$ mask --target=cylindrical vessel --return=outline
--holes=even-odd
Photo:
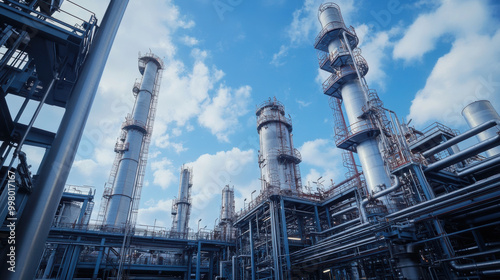
[[[285,117],[285,113],[284,106],[276,100],[270,100],[260,106],[256,111],[257,119],[257,128],[260,140],[259,166],[261,170],[261,179],[263,191],[268,190],[286,190],[295,193],[299,187],[296,180],[299,176],[295,173],[296,166],[300,161],[300,154],[294,148],[292,144],[291,137],[292,128],[291,119]]]
[[[337,5],[333,3],[325,3],[321,5],[319,9],[318,18],[322,26],[322,28],[326,28],[328,24],[332,25],[340,25],[345,27],[343,19],[340,11],[340,7]]]
[[[337,143],[340,148],[357,151],[367,183],[368,192],[372,194],[391,186],[391,182],[379,145],[379,141],[376,137],[379,133],[382,122],[379,116],[370,111],[367,85],[362,81],[369,67],[356,49],[358,38],[352,29],[347,29],[344,22],[338,5],[331,3],[323,3],[319,9],[318,18],[323,28],[316,41],[316,49],[329,52],[331,67],[323,69],[333,73],[329,79],[330,83],[328,87],[333,89],[332,93],[325,87],[325,94],[331,95],[342,100],[349,123],[347,131],[341,130],[342,141]],[[386,206],[390,206],[390,202],[387,197],[379,198]],[[392,207],[388,207],[390,212]]]
[[[226,185],[224,189],[222,191],[222,203],[221,210],[220,221],[233,221],[234,216],[235,212],[234,195],[234,189],[229,187],[229,185]]]
[[[142,146],[147,132],[146,124],[148,120],[151,103],[156,77],[160,68],[159,62],[154,59],[148,59],[148,57],[142,57],[143,61],[146,61],[144,69],[140,69],[143,74],[140,90],[137,94],[136,99],[131,116],[127,117],[123,127],[126,132],[125,142],[127,147],[124,151],[120,161],[119,162],[115,180],[113,184],[113,190],[109,200],[104,224],[106,227],[121,228],[125,227],[134,197],[134,191],[137,184],[138,172],[138,168],[140,163]]]
[[[463,109],[462,114],[471,129],[488,121],[495,120],[500,121],[500,117],[499,115],[488,100],[480,100],[469,104]],[[500,126],[498,125],[478,134],[477,137],[480,142],[500,134]],[[500,154],[500,147],[498,146],[486,151],[486,154],[490,157]]]
[[[189,217],[191,204],[190,199],[190,188],[192,187],[191,172],[189,168],[183,166],[181,169],[179,190],[178,195],[178,199],[176,202],[177,209],[177,213],[174,217],[173,226],[172,230],[181,233],[187,233],[188,229]]]

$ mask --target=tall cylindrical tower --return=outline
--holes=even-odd
[[[469,126],[472,128],[492,120],[496,120],[500,122],[500,117],[499,115],[488,100],[480,100],[472,103],[468,105],[463,109],[462,114]],[[491,128],[478,134],[477,137],[479,141],[483,141],[492,137],[496,136],[500,131],[500,126],[496,126]],[[490,157],[500,154],[500,146],[496,147],[486,151],[486,154]]]
[[[188,234],[188,227],[190,215],[191,205],[191,198],[192,176],[192,169],[184,166],[182,166],[180,176],[180,183],[179,187],[178,198],[173,202],[172,217],[173,218],[172,231],[181,234],[179,235]]]
[[[274,98],[274,100],[270,100],[263,103],[256,111],[257,121],[257,129],[260,139],[259,164],[261,174],[262,190],[279,191],[290,191],[295,194],[301,186],[301,180],[298,165],[301,161],[300,153],[293,147],[292,136],[292,124],[291,119],[285,116],[284,106]]]
[[[235,220],[235,210],[234,191],[234,187],[229,187],[231,186],[227,185],[222,189],[222,198],[221,211],[220,215],[219,222],[217,229],[220,233],[223,240],[233,239],[234,235],[233,223]]]
[[[136,98],[132,113],[127,115],[125,122],[122,125],[122,131],[115,147],[116,156],[115,163],[112,169],[109,182],[112,186],[104,191],[103,199],[104,211],[103,226],[111,228],[123,228],[130,217],[136,210],[142,186],[145,167],[156,107],[157,97],[163,64],[160,58],[150,53],[143,56],[139,57],[139,70],[142,75],[142,81],[134,86],[134,94]]]
[[[374,193],[385,187],[389,187],[391,183],[390,178],[386,170],[384,160],[380,151],[377,137],[380,133],[382,120],[374,118],[369,114],[370,106],[369,91],[364,79],[369,67],[357,48],[358,39],[352,27],[347,28],[344,23],[339,6],[333,3],[325,3],[320,6],[318,16],[323,29],[316,39],[315,48],[321,51],[320,68],[333,74],[323,83],[323,89],[325,94],[342,100],[349,124],[347,131],[342,131],[336,135],[336,145],[340,148],[357,152],[366,180],[369,193]],[[384,196],[382,201],[387,207],[390,203]]]
[[[222,201],[221,208],[220,221],[223,222],[233,222],[235,214],[235,209],[234,192],[234,188],[232,188],[228,185],[227,185],[223,188],[222,193]]]

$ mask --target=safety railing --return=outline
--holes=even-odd
[[[356,74],[356,72],[354,68],[348,67],[344,67],[335,73],[331,73],[333,74],[322,84],[323,91],[326,92],[336,83],[342,78],[348,75],[355,74]]]
[[[345,130],[340,130],[336,131],[335,137],[334,137],[336,145],[339,145],[341,143],[354,136],[368,131],[375,130],[377,129],[375,124],[369,119],[367,119],[354,123],[346,128]]]

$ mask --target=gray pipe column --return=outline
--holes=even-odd
[[[137,95],[131,118],[127,120],[124,128],[127,132],[125,141],[128,145],[128,149],[123,152],[123,156],[119,163],[117,174],[113,186],[113,191],[109,201],[105,221],[105,226],[113,228],[124,228],[129,214],[130,206],[133,202],[134,190],[136,185],[138,168],[141,155],[141,150],[144,138],[147,132],[145,126],[147,122],[156,77],[158,72],[159,66],[155,60],[149,60],[145,67],[139,92]]]
[[[16,228],[16,273],[7,272],[8,265],[3,255],[0,266],[3,280],[19,280],[34,279],[49,231],[61,197],[82,136],[83,132],[110,50],[129,0],[111,0],[96,35],[87,58],[72,92],[55,139],[40,169],[40,175],[27,204],[23,212],[23,218],[19,222]]]

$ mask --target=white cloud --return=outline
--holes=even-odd
[[[313,103],[311,102],[307,102],[300,100],[297,99],[296,101],[299,105],[300,108],[307,107]]]
[[[150,201],[147,203],[149,207],[145,208],[140,208],[138,212],[137,220],[137,224],[140,229],[140,225],[146,225],[150,226],[155,225],[159,227],[163,227],[169,230],[172,222],[171,215],[172,200],[159,200],[158,202]]]
[[[439,59],[433,69],[423,89],[418,92],[412,102],[408,119],[413,119],[415,125],[422,125],[431,120],[436,120],[452,126],[456,126],[464,123],[461,114],[462,109],[471,102],[484,99],[489,99],[498,111],[500,83],[498,79],[500,71],[500,30],[492,37],[478,35],[456,40],[450,52]]]
[[[199,40],[193,37],[189,36],[186,35],[181,38],[181,42],[188,46],[192,46],[190,47],[197,45],[199,42]]]
[[[417,92],[412,104],[408,118],[413,120],[417,126],[436,120],[451,126],[458,126],[464,124],[460,113],[465,106],[473,101],[481,99],[489,99],[496,108],[500,103],[500,98],[497,93],[500,85],[497,81],[496,77],[500,76],[500,31],[491,32],[491,26],[497,26],[498,22],[489,12],[490,8],[486,2],[476,1],[444,1],[434,12],[420,15],[410,27],[403,38],[396,45],[393,57],[402,58],[408,61],[421,58],[428,52],[434,49],[439,39],[446,35],[451,36],[451,49],[437,61],[423,88]]]
[[[385,82],[387,75],[384,69],[384,62],[390,59],[388,52],[393,46],[391,39],[400,32],[400,28],[395,27],[387,31],[373,32],[374,27],[363,24],[355,28],[360,41],[359,46],[362,51],[362,55],[367,61],[369,68],[368,74],[365,76],[370,85],[375,84],[385,89]]]
[[[443,35],[450,34],[456,38],[478,33],[486,26],[490,17],[488,10],[487,3],[480,1],[459,1],[443,0],[441,5],[433,12],[420,15],[415,21],[407,30],[404,36],[395,46],[393,52],[394,58],[399,58],[407,60],[421,59],[424,54],[435,49],[437,42]]]
[[[273,55],[272,61],[269,63],[277,67],[286,64],[282,61],[281,60],[287,55],[289,47],[285,46],[286,45],[281,45],[279,52],[274,54]]]
[[[229,142],[228,136],[233,133],[238,124],[238,118],[245,115],[248,111],[248,106],[250,102],[250,96],[251,88],[248,86],[244,86],[234,90],[222,84],[217,91],[217,95],[208,103],[204,104],[202,113],[198,117],[198,122],[203,126],[209,128],[212,134],[216,135],[220,141]]]
[[[185,164],[193,168],[193,181],[192,196],[193,206],[191,220],[191,227],[197,224],[193,221],[197,220],[200,215],[210,216],[213,221],[219,216],[220,199],[222,188],[227,184],[235,186],[235,192],[248,194],[246,190],[260,188],[260,183],[255,179],[259,177],[258,167],[254,150],[241,150],[236,148],[226,151],[220,151],[214,154],[204,154],[199,157],[193,162]],[[212,208],[208,205],[214,205]]]
[[[162,158],[162,159],[158,161],[154,161],[150,163],[151,168],[153,171],[153,175],[154,179],[153,183],[159,186],[163,189],[166,189],[171,186],[174,181],[176,180],[176,176],[174,175],[172,162],[166,158]]]
[[[331,180],[335,181],[345,170],[342,164],[341,150],[335,147],[333,141],[325,139],[318,139],[305,142],[299,149],[302,156],[302,163],[311,166],[311,167],[304,177],[303,184],[307,186],[313,182],[318,181],[318,178],[322,177],[321,181],[325,187],[331,185]]]

